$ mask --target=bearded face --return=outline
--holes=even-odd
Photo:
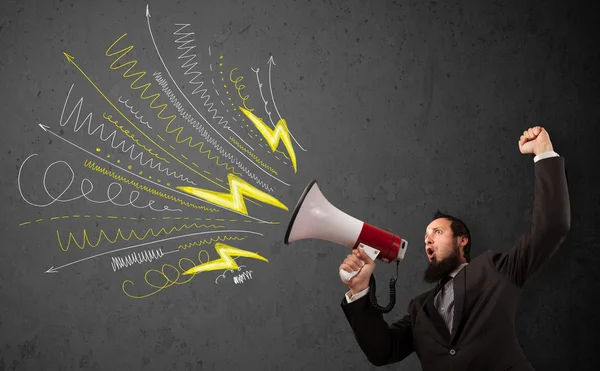
[[[435,282],[448,275],[462,263],[466,261],[461,254],[459,242],[459,238],[455,237],[451,228],[451,221],[444,218],[439,218],[430,223],[426,230],[425,239],[425,248],[429,263],[424,275],[424,280],[429,283]]]
[[[461,256],[459,246],[456,242],[451,248],[449,253],[442,257],[433,256],[433,258],[430,258],[430,262],[424,274],[424,280],[429,283],[437,282],[444,277],[447,276],[461,264]]]

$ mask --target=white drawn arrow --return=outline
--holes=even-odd
[[[272,65],[276,65],[275,64],[273,57],[271,55],[267,63],[269,64],[269,70],[268,74],[269,86],[270,91],[273,104],[274,107],[279,117],[279,119],[282,119],[275,102],[272,88],[271,77],[271,69]],[[293,140],[294,140],[301,150],[306,151],[298,142],[288,128],[288,131]]]
[[[131,246],[113,250],[98,254],[71,262],[57,267],[52,266],[44,273],[57,273],[60,269],[91,259],[125,250],[139,247],[160,242],[162,242],[180,238],[198,235],[220,233],[250,233],[263,236],[263,234],[256,232],[244,230],[219,230],[217,231],[211,231],[194,233],[178,236],[171,237],[160,240],[153,241]]]

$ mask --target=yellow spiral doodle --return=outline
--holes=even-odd
[[[171,264],[163,264],[161,270],[151,269],[145,272],[144,277],[145,284],[157,290],[144,295],[133,295],[128,292],[125,287],[127,283],[135,285],[134,281],[128,280],[123,281],[122,286],[122,290],[128,297],[138,299],[146,298],[155,294],[156,294],[166,288],[176,285],[186,284],[194,278],[196,274],[191,275],[187,280],[179,282],[179,278],[183,275],[180,273],[188,269],[183,267],[181,263],[186,262],[190,264],[189,268],[197,266],[193,260],[188,258],[181,258],[178,263],[179,269]],[[165,281],[162,285],[157,285],[151,282],[148,278],[151,273],[156,274]],[[208,252],[202,249],[198,254],[198,261],[202,264],[204,263],[200,255],[204,252],[207,256],[207,262],[208,260]],[[173,273],[174,278],[170,278],[168,273]]]
[[[146,298],[174,285],[181,285],[189,282],[199,273],[203,271],[207,271],[237,269],[238,267],[233,256],[240,257],[247,257],[262,260],[268,262],[268,260],[258,254],[221,243],[216,243],[215,248],[221,258],[213,261],[208,260],[208,251],[204,250],[199,251],[198,256],[199,264],[196,264],[192,259],[186,258],[179,259],[178,268],[170,264],[163,264],[160,270],[155,269],[151,269],[145,272],[144,279],[147,285],[156,290],[144,295],[132,295],[126,289],[126,284],[135,285],[134,281],[128,280],[123,281],[122,286],[122,290],[128,297],[139,299]],[[152,272],[165,282],[161,284],[155,284],[149,280],[149,276]],[[187,274],[191,275],[187,280],[179,281],[182,276]],[[203,261],[201,256],[203,252],[206,254],[207,260]],[[184,263],[190,264],[186,269],[182,264]]]
[[[180,227],[175,226],[167,231],[164,227],[156,232],[151,228],[147,230],[141,237],[133,230],[130,231],[128,236],[124,235],[119,227],[113,238],[108,237],[105,231],[101,228],[99,236],[96,242],[92,243],[89,238],[88,233],[86,229],[83,230],[82,243],[79,243],[73,234],[73,232],[70,232],[66,248],[63,244],[58,229],[56,232],[57,237],[60,248],[65,252],[69,250],[72,242],[80,249],[84,249],[87,244],[95,249],[103,239],[110,244],[113,244],[120,239],[128,241],[133,237],[141,241],[147,238],[151,234],[154,238],[161,234],[168,235],[175,231],[178,232],[185,228],[185,229],[196,228],[224,228],[224,226],[209,225],[192,223],[193,224],[183,225]]]

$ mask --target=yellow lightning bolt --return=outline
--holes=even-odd
[[[281,139],[290,156],[294,168],[294,172],[297,172],[296,156],[292,144],[286,122],[284,119],[280,119],[274,129],[272,130],[264,123],[262,119],[258,117],[248,110],[242,107],[238,107],[252,122],[263,136],[269,145],[272,151],[276,150]]]
[[[235,175],[229,172],[228,177],[228,181],[230,189],[230,194],[219,192],[188,186],[177,186],[176,188],[182,191],[225,208],[239,212],[248,215],[247,209],[244,200],[244,195],[248,196],[263,202],[283,209],[287,211],[289,208],[274,197],[256,188]]]
[[[268,262],[268,260],[260,255],[259,254],[236,248],[222,243],[215,243],[215,249],[221,258],[216,260],[205,263],[185,271],[183,275],[195,274],[202,272],[218,270],[239,269],[239,267],[235,261],[231,256],[236,256],[252,258]]]

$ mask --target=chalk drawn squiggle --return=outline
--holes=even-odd
[[[249,178],[255,181],[259,185],[267,190],[272,192],[273,188],[269,186],[266,182],[262,180],[254,173],[249,170],[240,160],[218,143],[219,142],[215,138],[211,136],[204,126],[194,119],[188,114],[185,119],[199,132],[201,136],[217,150],[224,158],[228,159],[231,163],[235,163],[243,172],[247,174]],[[162,75],[159,71],[152,74],[156,81],[166,95],[172,98],[173,94],[171,90],[168,86],[167,80]],[[203,147],[204,142],[200,142],[192,146],[190,141],[189,146],[193,148],[195,146],[202,145]],[[202,154],[202,147],[199,149]],[[273,176],[275,179],[280,180],[279,179]],[[283,181],[279,180],[285,184]]]
[[[220,210],[213,208],[208,208],[204,206],[196,205],[192,203],[184,201],[180,198],[157,190],[148,186],[139,184],[137,181],[131,180],[123,176],[117,174],[113,171],[98,165],[94,162],[86,159],[84,163],[84,168],[89,168],[104,175],[108,176],[116,180],[132,186],[138,189],[149,193],[181,204],[181,205],[197,209],[199,209],[211,212],[217,212]]]
[[[121,100],[122,96],[121,95],[118,99],[118,101],[126,106],[138,121],[143,124],[147,126],[149,129],[153,129],[146,120],[146,122],[142,121],[143,115],[139,117],[138,118],[139,108],[135,113],[133,110],[133,105],[130,106],[126,103],[128,103],[129,99],[128,99],[124,101]]]
[[[210,225],[193,223],[185,226],[185,224],[180,227],[175,226],[167,231],[164,227],[155,232],[153,228],[149,228],[141,237],[133,229],[130,231],[128,236],[125,236],[119,227],[113,238],[108,237],[105,231],[101,228],[98,239],[95,243],[91,242],[86,229],[83,230],[81,244],[75,237],[71,231],[69,234],[68,240],[66,248],[64,247],[58,229],[56,232],[57,237],[60,248],[65,252],[69,250],[72,241],[79,249],[84,249],[88,245],[93,248],[97,247],[103,239],[110,244],[114,244],[118,240],[128,241],[133,237],[140,241],[145,240],[150,233],[154,238],[162,234],[167,236],[175,231],[179,232],[184,229],[197,228],[224,228],[224,226],[217,226],[213,224]]]
[[[246,271],[233,278],[235,284],[239,284],[243,283],[247,280],[253,279],[252,278],[252,271],[250,270],[251,271]]]
[[[178,248],[179,249],[187,250],[188,248],[201,246],[205,244],[210,244],[214,242],[222,242],[226,241],[235,240],[240,241],[245,239],[247,237],[238,238],[240,237],[228,236],[219,236],[215,239],[211,238],[209,240],[203,239],[199,241],[196,241],[189,243],[179,245]]]
[[[261,260],[268,262],[265,258],[255,253],[224,244],[218,243],[214,245],[221,259],[208,260],[208,252],[202,249],[198,254],[198,260],[201,264],[197,264],[192,260],[188,258],[181,258],[178,263],[179,269],[172,265],[168,264],[163,264],[160,271],[156,269],[151,269],[146,272],[144,276],[145,282],[150,286],[156,289],[155,291],[145,295],[135,296],[128,293],[125,288],[126,282],[134,286],[134,282],[130,280],[125,280],[122,285],[123,292],[129,297],[138,299],[148,297],[176,284],[178,285],[190,282],[198,273],[210,271],[221,270],[239,269],[234,257],[244,257]],[[164,280],[164,284],[160,285],[156,285],[148,280],[149,273],[157,273]],[[174,272],[176,276],[172,278],[165,272],[165,268],[168,268]],[[182,262],[186,262],[192,265],[188,270],[182,266]],[[179,281],[182,275],[190,275],[190,278],[184,281]],[[207,260],[203,261],[201,254],[206,253]]]
[[[210,136],[199,122],[188,112],[184,108],[168,85],[168,82],[162,76],[160,72],[154,72],[153,75],[160,87],[174,107],[178,111],[179,115],[195,129],[200,132],[202,137],[209,141],[211,137]],[[215,163],[219,166],[225,166],[226,169],[237,175],[243,175],[240,173],[236,173],[234,168],[224,163],[220,164],[218,161],[218,156],[214,155],[211,158],[211,149],[203,149],[205,142],[198,142],[192,145],[192,140],[191,136],[181,141],[178,138],[181,131],[180,129],[176,137],[177,143],[181,143],[188,142],[188,147],[193,148],[199,145],[199,152],[206,155],[209,160],[215,160]],[[216,142],[212,145],[216,148],[219,147]],[[223,151],[219,151],[223,154]]]
[[[192,91],[192,95],[196,94],[203,85],[203,81],[194,81],[202,76],[202,72],[192,70],[199,63],[192,60],[196,59],[196,54],[187,55],[188,53],[192,53],[194,48],[196,48],[196,45],[187,46],[187,44],[192,43],[196,39],[187,40],[183,40],[186,38],[195,34],[193,32],[189,33],[180,32],[191,24],[176,24],[176,26],[183,26],[176,30],[173,34],[177,36],[182,36],[175,40],[175,43],[180,44],[177,48],[179,50],[185,50],[182,54],[178,56],[178,59],[188,59],[180,67],[184,69],[188,68],[184,72],[185,76],[191,75],[193,76],[189,81],[190,84],[195,85],[200,85]]]
[[[233,269],[229,269],[229,270],[224,271],[222,275],[217,276],[217,278],[215,280],[215,284],[218,284],[218,279],[221,278],[225,279],[226,277],[226,273],[229,272],[234,273],[234,271]],[[240,271],[242,267],[247,267],[244,265],[239,265],[237,271]]]
[[[121,143],[115,144],[116,136],[116,130],[111,133],[105,138],[103,138],[104,128],[104,122],[92,130],[91,122],[93,115],[91,111],[82,122],[79,122],[83,101],[83,97],[81,97],[67,118],[63,122],[64,113],[74,84],[72,84],[70,88],[64,103],[59,124],[64,127],[68,123],[77,109],[77,114],[73,130],[77,132],[87,123],[88,128],[87,131],[88,135],[93,136],[99,129],[99,139],[106,143],[111,138],[110,146],[114,149],[119,149],[125,154],[129,154],[129,158],[133,161],[139,161],[141,166],[147,166],[154,170],[155,169],[166,174],[166,175],[192,184],[196,184],[182,175],[176,175],[175,171],[169,172],[169,168],[162,168],[163,164],[160,162],[154,163],[154,158],[149,158],[147,161],[143,162],[144,157],[144,152],[140,151],[138,155],[134,156],[134,144],[133,144],[125,150],[125,145],[126,141],[124,139]]]
[[[93,183],[87,178],[82,179],[80,187],[81,195],[68,199],[60,199],[70,188],[73,183],[75,177],[75,173],[69,164],[64,161],[56,161],[49,165],[44,172],[43,181],[43,186],[46,194],[53,200],[46,204],[37,204],[30,201],[24,196],[21,184],[21,177],[22,169],[29,159],[38,154],[32,154],[24,160],[19,169],[18,176],[18,187],[20,195],[24,201],[33,206],[42,208],[50,206],[56,202],[67,203],[78,199],[83,198],[92,203],[101,204],[109,202],[116,206],[123,207],[128,206],[132,206],[139,209],[149,208],[154,211],[176,211],[181,212],[181,209],[172,209],[165,205],[162,209],[156,209],[152,206],[156,201],[150,200],[147,205],[143,206],[133,204],[139,197],[140,193],[136,190],[129,193],[129,202],[124,204],[119,204],[114,201],[121,193],[123,188],[120,184],[113,182],[108,185],[107,190],[107,200],[103,201],[97,201],[87,197],[94,189]],[[47,178],[49,170],[58,163],[62,163],[66,165],[71,174],[71,178],[68,184],[57,197],[53,196],[48,189]],[[113,185],[118,187],[117,193],[113,196],[112,192]]]
[[[156,250],[145,250],[141,252],[135,252],[125,256],[126,257],[111,257],[111,264],[113,271],[116,271],[134,265],[135,263],[139,264],[148,263],[161,258],[165,255],[170,253],[179,252],[176,250],[165,253],[160,248]]]
[[[182,285],[188,283],[194,278],[196,274],[191,275],[187,280],[179,281],[182,276],[181,272],[188,270],[181,265],[184,261],[192,267],[198,266],[192,259],[186,258],[181,258],[178,263],[178,268],[170,264],[163,264],[160,271],[156,269],[151,269],[145,272],[144,277],[145,284],[157,290],[144,295],[133,295],[128,292],[125,287],[128,282],[132,286],[136,285],[132,280],[126,280],[122,282],[122,290],[128,297],[138,299],[143,299],[158,293],[163,290],[174,285]],[[151,282],[147,277],[152,273],[157,274],[165,283],[161,285],[157,285]],[[208,252],[204,250],[200,250],[197,255],[200,265],[205,263],[202,258],[202,253],[206,253],[206,262],[209,262]],[[169,271],[176,273],[174,278],[169,277]]]

